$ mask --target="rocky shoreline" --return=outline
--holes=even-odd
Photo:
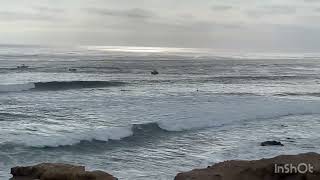
[[[187,172],[179,173],[173,180],[320,180],[320,154],[314,153],[305,153],[307,154],[289,155],[282,155],[269,159],[265,159],[248,161],[236,160],[221,162],[203,169],[197,169]],[[36,180],[34,179],[43,180],[117,180],[117,178],[103,171],[86,171],[84,166],[77,166],[65,164],[56,164],[44,163],[33,166],[21,167],[15,167],[11,169],[11,173],[14,177],[10,180]]]
[[[320,155],[315,153],[305,153],[307,154],[291,155],[284,155],[278,156],[274,158],[249,161],[245,161],[237,160],[227,161],[215,164],[204,169],[196,169],[189,172],[179,173],[175,178],[175,180],[320,180]],[[305,167],[306,164],[309,167]],[[303,171],[307,170],[307,172]]]
[[[14,177],[9,180],[116,180],[118,179],[109,174],[105,172],[101,171],[86,171],[84,166],[78,166],[66,164],[62,164],[56,163],[57,164],[49,163],[44,163],[33,166],[21,167],[17,167],[11,168],[11,173]]]

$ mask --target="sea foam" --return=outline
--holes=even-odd
[[[267,121],[271,119],[279,119],[286,116],[297,116],[315,114],[319,114],[320,101],[302,101],[282,98],[262,97],[232,97],[223,96],[215,98],[215,101],[201,101],[202,103],[185,104],[165,103],[157,110],[163,112],[165,108],[168,114],[164,116],[159,115],[156,121],[152,122],[147,122],[139,124],[131,124],[121,127],[99,127],[90,129],[70,130],[67,132],[51,132],[48,134],[18,135],[16,139],[10,139],[10,142],[21,144],[32,147],[55,147],[79,144],[83,141],[90,141],[97,140],[101,141],[118,140],[122,140],[125,138],[135,136],[150,136],[159,131],[164,133],[173,132],[186,131],[207,128],[217,128],[223,126],[243,123],[247,121]]]
[[[77,144],[81,142],[82,141],[91,141],[95,140],[102,141],[116,140],[120,140],[123,138],[131,136],[133,133],[131,129],[131,127],[107,127],[103,128],[99,128],[90,130],[73,132],[61,135],[28,135],[24,136],[23,142],[19,143],[31,147],[51,147],[68,146]]]

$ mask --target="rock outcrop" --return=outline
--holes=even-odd
[[[284,155],[269,159],[265,159],[250,161],[243,161],[237,160],[227,161],[210,166],[205,169],[196,169],[189,172],[179,173],[175,178],[175,180],[320,180],[320,155],[315,153],[306,153],[308,154],[292,155]],[[300,171],[294,169],[296,168],[300,170]],[[308,170],[307,173],[303,171]]]
[[[65,164],[60,164],[42,163],[44,164],[40,164],[33,166],[21,167],[17,167],[11,168],[11,173],[14,177],[10,179],[12,180],[32,180],[36,179],[43,180],[116,180],[118,179],[109,174],[105,172],[101,171],[91,171],[93,172],[85,171],[85,166],[77,166]]]

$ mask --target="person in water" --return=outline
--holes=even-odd
[[[150,73],[153,75],[158,75],[160,73],[158,71],[154,70]]]
[[[20,65],[22,66],[17,66],[17,69],[27,69],[29,67],[24,64]]]

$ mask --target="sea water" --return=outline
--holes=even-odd
[[[121,179],[130,180],[171,180],[179,172],[204,167],[227,159],[253,159],[269,157],[282,154],[292,154],[306,152],[320,152],[320,56],[316,54],[257,54],[218,52],[207,50],[168,48],[91,47],[59,47],[0,45],[0,179],[9,179],[10,168],[14,166],[31,165],[43,162],[60,162],[83,165],[89,169],[98,169],[106,171]],[[273,140],[281,141],[286,146],[280,147],[260,147],[259,142]],[[157,70],[160,75],[150,75],[152,70]],[[27,68],[16,68],[24,63]]]

